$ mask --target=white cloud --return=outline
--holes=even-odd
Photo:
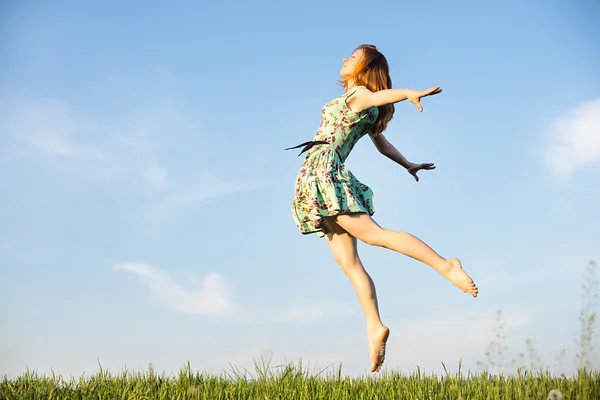
[[[600,98],[575,106],[566,114],[556,119],[550,127],[551,138],[545,154],[545,160],[552,173],[562,179],[566,179],[575,171],[585,166],[600,162]]]
[[[152,266],[141,263],[124,263],[117,266],[117,269],[133,273],[142,279],[154,292],[162,303],[166,306],[179,313],[195,315],[228,315],[232,314],[234,310],[234,306],[230,299],[230,291],[228,286],[221,275],[215,273],[211,273],[205,276],[200,285],[200,288],[192,289],[187,289],[176,283],[165,273]]]
[[[353,310],[349,307],[337,304],[327,300],[312,300],[298,299],[291,305],[285,308],[276,314],[276,319],[277,319],[289,322],[308,323],[313,323],[330,320],[334,318],[346,317],[353,314]]]

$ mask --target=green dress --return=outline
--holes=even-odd
[[[345,100],[364,85],[354,88],[326,104],[322,110],[321,124],[313,140],[318,145],[310,144],[296,180],[295,195],[291,208],[294,220],[302,234],[317,233],[320,238],[324,236],[321,221],[323,217],[333,216],[343,213],[362,212],[374,215],[374,194],[368,186],[358,181],[344,163],[356,143],[366,134],[371,132],[377,119],[379,110],[376,106],[355,114],[348,106]]]

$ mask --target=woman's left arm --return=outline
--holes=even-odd
[[[385,138],[385,136],[381,133],[375,137],[369,135],[376,147],[380,153],[403,167],[407,169],[414,164],[410,162]]]
[[[435,169],[435,165],[432,163],[425,163],[417,164],[409,161],[388,141],[381,132],[377,137],[370,136],[376,147],[380,153],[403,167],[414,177],[416,181],[419,181],[419,177],[417,176],[417,172],[422,169],[429,170]]]

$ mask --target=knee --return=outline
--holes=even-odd
[[[363,233],[358,239],[367,244],[373,246],[384,246],[385,231],[382,229],[373,229]]]
[[[361,267],[360,261],[359,261],[357,257],[336,257],[335,260],[338,265],[344,274],[348,275],[352,273],[354,271]]]

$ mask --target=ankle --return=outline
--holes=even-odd
[[[433,267],[439,272],[445,272],[451,269],[452,266],[449,260],[444,258],[443,258]]]
[[[377,321],[369,324],[367,324],[367,332],[369,335],[374,334],[378,332],[382,329],[385,329],[386,327],[381,321]]]

